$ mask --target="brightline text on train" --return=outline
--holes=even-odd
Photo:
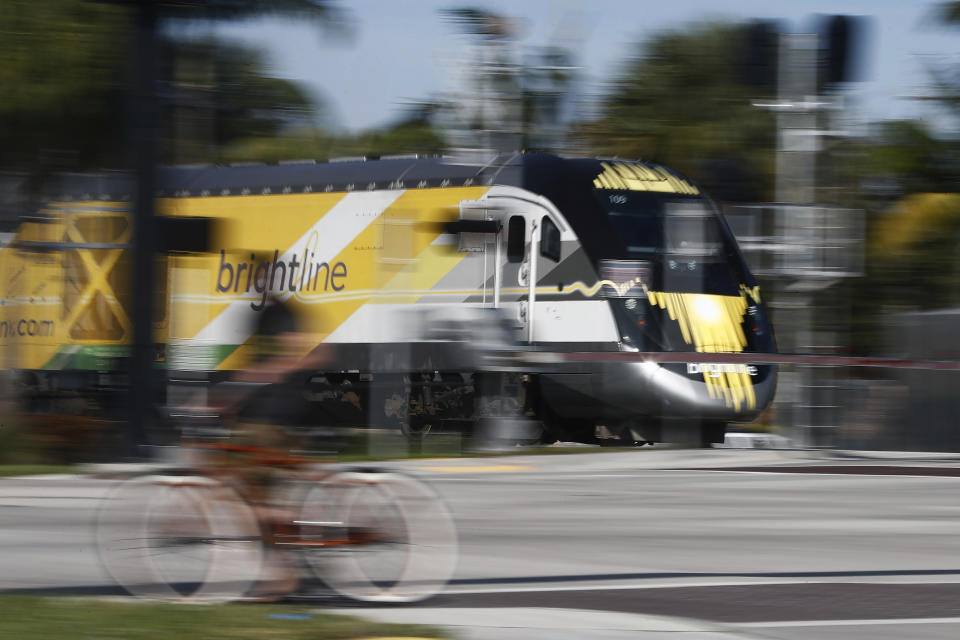
[[[326,262],[317,262],[313,253],[305,249],[301,261],[296,254],[287,261],[280,260],[280,251],[276,248],[272,261],[264,260],[257,261],[255,254],[250,254],[250,262],[228,262],[225,250],[221,250],[221,257],[216,285],[218,293],[228,293],[249,292],[251,287],[263,297],[257,302],[251,302],[251,309],[261,310],[265,305],[270,293],[328,290],[341,291],[346,287],[347,265],[340,260],[331,265]],[[279,272],[279,283],[276,281]]]
[[[686,370],[688,374],[705,374],[709,377],[714,378],[720,377],[721,373],[732,373],[747,374],[751,376],[756,376],[758,372],[757,366],[732,363],[686,363]]]

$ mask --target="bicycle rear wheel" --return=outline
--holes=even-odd
[[[349,471],[336,474],[311,488],[305,497],[298,522],[303,539],[318,542],[317,546],[305,546],[306,557],[315,574],[337,593],[355,600],[374,602],[413,602],[431,597],[443,588],[456,569],[458,541],[453,519],[443,500],[426,484],[409,476],[390,472]]]
[[[97,526],[97,542],[102,563],[109,574],[131,594],[154,599],[200,601],[227,601],[243,596],[260,574],[263,560],[263,546],[257,521],[251,509],[231,488],[211,478],[147,476],[124,482],[108,497],[99,514]]]

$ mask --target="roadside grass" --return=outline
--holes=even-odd
[[[177,640],[199,638],[207,640],[302,640],[312,639],[337,640],[383,638],[446,638],[440,629],[417,625],[402,625],[368,622],[357,618],[325,614],[315,609],[301,606],[249,604],[212,605],[192,605],[99,600],[86,598],[59,598],[11,595],[0,597],[0,640],[16,640],[36,638],[76,638],[106,640]]]
[[[0,464],[0,477],[5,477],[35,475],[48,474],[73,473],[77,473],[77,468],[70,465],[28,464]]]
[[[482,458],[512,456],[559,455],[574,454],[620,452],[627,450],[638,451],[649,447],[630,447],[585,445],[533,445],[485,447],[476,445],[467,438],[454,435],[440,434],[427,436],[418,441],[409,441],[400,436],[368,434],[353,436],[338,453],[332,455],[328,458],[340,462],[369,462],[405,459],[462,458]]]
[[[428,460],[439,459],[483,458],[514,456],[563,455],[573,454],[622,452],[626,450],[637,451],[650,447],[627,447],[584,445],[540,445],[508,446],[493,448],[475,448],[467,439],[443,434],[434,435],[417,442],[411,442],[402,437],[387,436],[375,439],[368,434],[354,435],[336,449],[323,451],[327,447],[301,449],[298,453],[314,458],[319,462],[346,463],[370,463],[412,459]],[[0,461],[0,478],[56,474],[91,473],[87,465],[78,465],[8,462]]]

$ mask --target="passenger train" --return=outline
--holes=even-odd
[[[317,421],[390,424],[410,434],[468,428],[487,411],[482,386],[484,349],[520,354],[502,377],[495,400],[535,425],[543,440],[638,442],[721,441],[727,422],[754,420],[771,403],[777,374],[761,357],[776,350],[773,331],[759,290],[722,215],[697,185],[675,171],[652,162],[611,159],[570,159],[542,153],[514,153],[483,159],[399,157],[322,163],[162,168],[158,177],[157,215],[192,224],[197,251],[172,251],[162,257],[156,337],[159,365],[167,370],[169,404],[182,399],[183,387],[206,389],[250,364],[255,320],[267,305],[283,303],[295,312],[304,331],[303,351],[328,349],[325,370],[313,372],[307,391],[318,406]],[[0,359],[39,387],[92,384],[118,368],[131,337],[129,184],[120,176],[64,175],[40,213],[23,221],[14,240],[0,251]],[[606,357],[624,353],[667,352],[701,354],[694,362],[664,363]],[[578,366],[552,368],[530,364],[539,354],[580,353]],[[758,364],[709,363],[702,353],[757,353]]]

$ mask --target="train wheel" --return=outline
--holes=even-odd
[[[710,448],[715,443],[720,443],[724,442],[726,430],[726,423],[721,421],[719,422],[706,422],[701,425],[700,430],[700,441],[699,446],[702,448]]]
[[[592,444],[598,443],[595,431],[595,425],[588,421],[563,421],[561,422],[551,422],[546,424],[544,428],[544,441],[552,443],[559,442],[572,442]]]
[[[562,417],[548,407],[543,406],[538,413],[543,429],[541,441],[545,444],[553,444],[557,442],[576,442],[592,444],[599,442],[596,436],[596,425],[588,420],[580,420]]]

